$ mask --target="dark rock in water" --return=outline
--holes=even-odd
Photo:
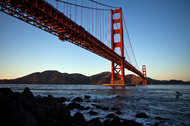
[[[85,118],[84,118],[83,114],[82,114],[79,112],[78,112],[74,114],[73,118],[79,121],[85,122]]]
[[[66,98],[64,97],[55,98],[57,99],[57,101],[61,102],[70,101]]]
[[[88,95],[86,95],[85,94],[84,99],[90,99],[92,97]]]
[[[98,113],[92,110],[91,109],[88,113],[91,115],[97,115]]]
[[[117,116],[112,113],[111,113],[107,115],[106,114],[106,118],[115,118]]]
[[[34,97],[34,95],[33,94],[27,86],[22,93],[24,97],[25,97],[29,99],[35,98]]]
[[[90,100],[86,100],[85,102],[92,102]]]
[[[143,125],[132,120],[122,120],[124,121],[120,124],[123,126],[141,126]]]
[[[72,101],[79,102],[83,102],[83,99],[79,97],[74,98]]]
[[[88,106],[84,109],[87,110],[91,108]]]
[[[117,111],[116,114],[121,115],[123,113],[121,111]]]
[[[95,102],[99,102],[96,100],[92,101]]]
[[[69,104],[68,103],[67,108],[70,110],[72,110],[76,108],[81,110],[85,110],[84,106],[81,106],[80,104],[73,102]]]
[[[160,123],[156,122],[155,123],[153,126],[159,126]]]
[[[102,126],[102,124],[100,120],[98,119],[100,118],[94,118],[90,120],[88,124],[91,126]]]
[[[112,107],[111,110],[115,111],[116,110],[120,110],[120,108]]]
[[[112,119],[114,120],[109,121],[111,120],[106,120],[103,122],[103,126],[121,126],[121,121],[119,117],[116,116]]]
[[[110,109],[107,107],[101,107],[103,108],[101,109],[106,111]]]
[[[140,118],[149,118],[146,113],[139,113],[135,115],[135,117]]]
[[[163,118],[159,116],[155,117],[155,119],[162,120],[167,120],[167,118]]]
[[[48,95],[47,98],[49,98],[53,99],[54,97],[52,95]]]

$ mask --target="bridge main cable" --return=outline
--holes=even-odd
[[[10,15],[23,21],[41,29],[59,37],[59,39],[63,40],[64,41],[68,41],[76,45],[94,53],[98,55],[111,61],[115,61],[118,65],[122,59],[122,57],[118,55],[118,54],[114,52],[108,47],[98,39],[87,31],[82,27],[73,21],[44,0],[1,0],[0,3],[0,10],[5,13]],[[124,67],[130,70],[143,78],[144,77],[140,71],[139,71],[129,63],[126,61],[124,61]]]

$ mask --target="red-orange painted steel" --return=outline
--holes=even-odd
[[[143,65],[142,68],[143,75],[145,78],[143,80],[143,85],[147,85],[146,74],[146,65]]]
[[[120,56],[98,39],[76,23],[55,8],[44,0],[0,0],[0,11],[1,11],[12,16],[32,25],[59,37],[59,39],[63,40],[64,41],[68,41],[76,45],[94,53],[115,63],[118,65],[122,66],[135,73],[141,77],[142,78],[144,78],[143,74],[134,67],[131,64],[124,60],[123,56]],[[115,10],[114,13],[118,11],[120,10]]]
[[[116,10],[111,10],[111,47],[112,51],[115,51],[115,48],[119,47],[120,49],[122,61],[121,59],[119,64],[118,65],[115,61],[111,61],[112,63],[111,62],[112,67],[112,71],[111,82],[109,83],[113,84],[120,83],[118,84],[122,84],[126,83],[124,81],[124,51],[123,46],[124,48],[123,41],[123,35],[122,18],[122,12],[121,8]],[[114,35],[116,34],[120,34],[120,42],[115,42]],[[115,13],[119,13],[120,17],[120,18],[115,20],[113,17],[113,16]],[[120,28],[118,29],[114,29],[114,25],[115,21],[116,23],[120,23]]]

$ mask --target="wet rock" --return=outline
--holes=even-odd
[[[115,118],[117,116],[112,113],[111,113],[107,115],[106,114],[106,118]]]
[[[103,108],[101,109],[106,111],[110,109],[107,107],[101,107]]]
[[[70,101],[66,98],[64,97],[55,98],[57,99],[57,101],[61,102]]]
[[[124,126],[141,126],[143,125],[139,123],[134,121],[135,120],[123,120],[123,122],[121,122],[121,125]]]
[[[102,108],[101,106],[96,104],[91,104],[94,106],[99,109],[103,109]]]
[[[119,108],[113,107],[110,109],[114,111],[117,110],[121,110]]]
[[[113,120],[109,121],[111,120],[106,120],[103,122],[103,126],[121,126],[121,121],[119,117],[114,117]]]
[[[160,123],[156,122],[155,123],[153,126],[159,126]]]
[[[47,98],[53,99],[54,97],[52,95],[48,95]]]
[[[24,97],[25,97],[29,99],[33,99],[34,97],[33,93],[32,93],[28,87],[26,87],[22,93]]]
[[[74,114],[73,118],[79,121],[85,122],[85,118],[84,118],[83,114],[82,114],[79,112],[78,112]]]
[[[73,102],[69,104],[68,103],[67,108],[70,110],[72,110],[76,108],[81,110],[85,110],[84,106],[81,106],[80,104]]]
[[[102,126],[102,124],[100,120],[98,119],[100,118],[94,118],[92,119],[88,122],[89,126]]]
[[[92,101],[95,102],[99,102],[96,100]]]
[[[91,109],[88,105],[85,109],[86,110]]]
[[[83,102],[83,99],[79,97],[74,98],[72,101],[79,102]]]
[[[121,111],[117,111],[116,114],[121,115],[123,113]]]
[[[163,118],[159,116],[155,117],[155,119],[162,120],[167,120],[167,118]]]
[[[86,100],[85,102],[92,102],[90,100]]]
[[[86,95],[85,94],[84,99],[90,99],[92,97],[88,95]]]
[[[92,110],[91,109],[88,113],[91,115],[97,115],[98,113]]]
[[[139,113],[135,115],[135,117],[140,118],[149,118],[146,113]]]

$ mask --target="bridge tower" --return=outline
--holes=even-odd
[[[113,10],[111,10],[111,48],[114,52],[115,50],[115,48],[120,48],[121,55],[122,59],[119,63],[115,61],[111,61],[112,72],[111,76],[111,80],[110,84],[123,84],[123,86],[125,82],[124,81],[124,58],[125,60],[124,56],[124,52],[123,35],[122,18],[122,10],[120,7],[119,9]],[[114,40],[116,39],[114,38],[116,34],[119,34],[120,40],[119,42]],[[114,18],[114,14],[120,15],[119,16],[119,18],[115,19]],[[117,23],[119,27],[117,30],[116,25]]]
[[[143,85],[147,85],[146,74],[146,65],[144,65],[142,66],[142,70],[143,76],[146,78],[144,79],[143,80]]]

